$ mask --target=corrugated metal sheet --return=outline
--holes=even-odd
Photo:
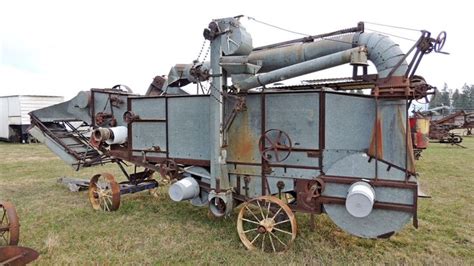
[[[30,125],[30,118],[28,113],[35,110],[59,103],[64,101],[64,97],[60,96],[50,96],[28,95],[15,95],[11,96],[0,96],[0,138],[9,139],[9,125]]]
[[[42,108],[56,104],[64,101],[64,97],[60,96],[52,97],[46,96],[20,96],[20,104],[21,120],[21,124],[30,124],[30,118],[28,114],[29,112]]]
[[[9,126],[8,117],[8,98],[0,98],[0,138],[8,138],[8,124]]]

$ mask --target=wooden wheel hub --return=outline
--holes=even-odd
[[[273,228],[275,224],[275,219],[271,218],[267,218],[260,221],[260,225],[261,225],[258,230],[261,233],[273,232]]]

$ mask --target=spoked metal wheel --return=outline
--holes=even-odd
[[[120,188],[118,184],[112,175],[108,173],[96,174],[98,175],[93,176],[90,182],[88,194],[93,209],[97,210],[110,211],[114,211],[118,209],[120,205]]]
[[[19,220],[15,209],[13,205],[9,202],[4,201],[0,201],[0,246],[17,245],[19,241]]]
[[[265,252],[282,252],[289,248],[296,236],[297,226],[295,216],[289,207],[281,200],[273,196],[261,196],[244,203],[239,213],[237,221],[237,229],[241,240],[247,249],[252,250],[259,249]]]

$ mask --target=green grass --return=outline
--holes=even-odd
[[[20,245],[31,247],[40,252],[40,258],[35,262],[42,265],[71,263],[76,264],[98,263],[103,264],[133,263],[148,264],[318,264],[379,264],[383,263],[400,264],[412,263],[421,264],[474,264],[474,138],[465,138],[464,144],[468,149],[433,143],[417,164],[423,190],[434,197],[419,200],[419,229],[414,229],[410,224],[389,240],[369,240],[350,236],[335,226],[326,215],[317,216],[315,233],[309,230],[309,216],[297,213],[298,235],[292,248],[283,254],[268,254],[247,251],[241,243],[236,231],[236,211],[230,218],[220,219],[208,217],[206,208],[196,208],[187,203],[174,203],[168,198],[166,187],[162,188],[157,199],[145,192],[123,196],[118,212],[106,213],[92,210],[85,192],[71,193],[65,187],[56,183],[57,178],[63,176],[89,178],[95,173],[107,171],[120,175],[115,165],[92,168],[77,172],[67,166],[42,145],[0,144],[0,199],[12,201],[16,206],[21,222]]]

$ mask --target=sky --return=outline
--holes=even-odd
[[[425,77],[428,83],[442,89],[446,82],[450,88],[461,88],[464,83],[474,84],[471,68],[474,57],[471,46],[474,42],[473,34],[469,31],[472,9],[467,1],[440,2],[434,1],[302,1],[298,0],[286,1],[176,1],[58,1],[44,0],[40,1],[0,0],[0,95],[34,94],[39,95],[58,95],[70,98],[82,90],[93,88],[108,88],[117,84],[126,84],[136,93],[144,94],[155,75],[167,75],[171,67],[178,63],[191,63],[198,55],[204,40],[202,33],[212,19],[242,15],[305,34],[317,34],[355,26],[360,21],[373,22],[410,28],[430,30],[435,37],[442,30],[447,31],[447,40],[443,49],[451,55],[430,53],[424,57],[417,73]],[[253,38],[254,47],[300,37],[296,35],[269,27],[243,17],[241,21]],[[419,36],[420,32],[395,29],[366,24],[366,28],[401,36],[415,41]],[[332,72],[314,73],[306,78],[346,77],[351,75],[351,68],[347,66]],[[393,37],[394,41],[400,44],[402,50],[406,51],[413,45],[414,41]]]

